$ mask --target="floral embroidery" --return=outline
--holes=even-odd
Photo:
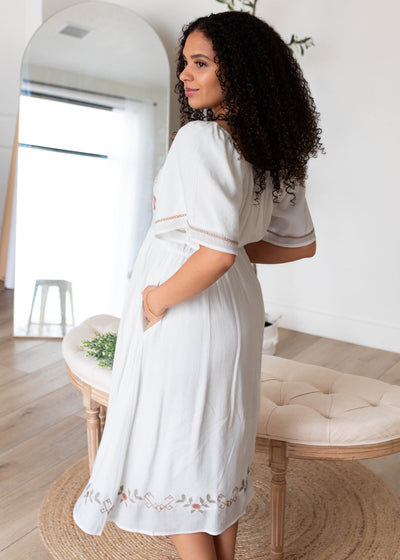
[[[205,499],[200,496],[199,503],[193,503],[192,497],[187,498],[183,493],[179,500],[176,500],[176,503],[180,503],[185,502],[182,507],[190,507],[191,514],[195,512],[195,511],[199,511],[200,513],[204,513],[205,509],[210,507],[210,504],[217,504],[216,500],[212,499],[210,494],[207,494]]]
[[[133,493],[133,495],[129,489],[125,491],[124,492],[124,487],[122,484],[118,492],[118,495],[121,496],[120,502],[126,504],[124,505],[128,506],[128,501],[134,503],[135,503],[139,500],[143,500],[143,497],[142,497],[138,495],[138,491],[136,488]]]
[[[94,493],[94,490],[91,483],[89,483],[86,487],[83,493],[83,497],[85,501],[85,505],[89,500],[92,503],[96,502],[100,504],[102,503],[99,498],[100,496],[100,492],[98,492]]]
[[[194,500],[192,496],[181,495],[180,499],[175,499],[172,495],[168,495],[163,502],[157,502],[152,493],[148,492],[142,496],[140,496],[136,487],[133,491],[121,485],[117,495],[120,496],[120,503],[124,503],[127,508],[130,502],[135,504],[142,500],[147,508],[153,508],[159,512],[166,510],[171,510],[181,505],[186,508],[192,513],[197,512],[202,514],[210,508],[215,507],[222,509],[228,508],[237,501],[241,492],[246,492],[248,487],[248,483],[253,471],[253,464],[247,468],[246,478],[242,479],[240,486],[235,486],[230,496],[228,497],[221,493],[214,500],[211,494],[207,493],[206,496],[199,496],[198,500]],[[97,503],[101,505],[100,512],[109,514],[114,507],[110,498],[100,499],[100,492],[95,493],[90,482],[84,490],[82,496],[86,503]]]

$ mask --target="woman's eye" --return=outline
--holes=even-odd
[[[194,63],[198,68],[202,68],[207,66],[207,64],[201,61],[195,61]],[[183,60],[183,67],[185,68],[188,64],[189,63],[185,60]]]

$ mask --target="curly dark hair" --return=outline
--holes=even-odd
[[[192,120],[226,120],[231,132],[235,146],[241,155],[254,166],[255,178],[255,201],[258,202],[261,193],[266,187],[266,177],[269,172],[273,185],[273,197],[276,202],[283,185],[289,194],[297,183],[303,186],[307,177],[307,163],[310,157],[316,157],[319,151],[326,153],[319,137],[322,131],[318,126],[319,116],[307,82],[291,50],[271,26],[257,17],[245,12],[229,11],[201,17],[183,27],[179,41],[176,74],[178,79],[175,89],[180,105],[180,122],[181,126]],[[185,66],[183,51],[188,35],[196,30],[201,31],[211,42],[216,55],[215,61],[218,65],[217,75],[224,97],[223,107],[224,115],[215,116],[212,109],[191,109],[184,91],[184,86],[179,77]]]

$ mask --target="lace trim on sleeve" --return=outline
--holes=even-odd
[[[263,240],[279,246],[286,247],[301,247],[310,244],[315,241],[315,232],[313,227],[309,232],[303,235],[280,234],[269,229],[266,234],[263,238]]]
[[[163,235],[175,230],[187,234],[187,240],[189,244],[202,245],[208,246],[217,250],[222,250],[237,255],[239,243],[238,241],[230,238],[226,235],[197,227],[192,225],[188,222],[186,213],[174,215],[155,220],[155,229],[158,235]]]
[[[173,215],[175,216],[170,216],[165,218],[161,218],[157,220],[155,220],[155,223],[165,222],[166,221],[176,219],[183,217],[184,217],[188,214],[184,213],[183,214]]]
[[[212,232],[199,228],[196,227],[192,225],[188,222],[188,226],[193,230],[202,234],[203,234],[214,237],[233,244],[238,246],[238,241],[234,240],[231,239],[226,236]]]
[[[300,236],[288,235],[282,235],[277,233],[272,230],[268,229],[267,232],[275,236],[280,238],[291,239],[302,239],[314,234],[314,228],[305,234]]]

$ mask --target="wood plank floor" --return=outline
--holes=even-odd
[[[12,334],[12,316],[13,292],[0,285],[0,506],[0,560],[52,560],[40,540],[37,525],[37,518],[41,501],[48,488],[64,471],[86,455],[85,415],[80,394],[71,385],[66,375],[61,353],[61,341],[55,340],[13,339]],[[277,352],[279,356],[339,369],[345,372],[377,378],[400,385],[400,355],[392,353],[288,330],[280,329],[280,340]],[[400,454],[388,457],[360,461],[380,476],[400,497]]]

